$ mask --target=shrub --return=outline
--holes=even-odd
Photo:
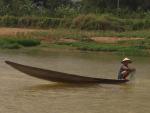
[[[6,43],[5,43],[0,46],[0,47],[6,49],[4,48],[9,49],[18,49],[22,47],[18,44],[16,43],[14,43],[10,44]]]
[[[120,31],[124,31],[125,29],[123,25],[125,24],[124,20],[121,20],[120,18],[120,20],[114,17],[111,17],[111,15],[104,15],[98,16],[91,14],[87,15],[79,15],[78,17],[74,18],[72,23],[72,27],[81,29],[92,30],[111,30]]]
[[[0,17],[0,26],[23,27],[27,27],[46,28],[55,28],[59,27],[68,28],[74,28],[82,30],[107,30],[118,31],[133,30],[146,29],[150,28],[150,19],[146,18],[147,19],[122,19],[109,14],[97,15],[93,14],[90,14],[86,15],[80,15],[76,17],[72,18],[59,18],[41,17],[22,17],[6,16]]]
[[[97,26],[98,24],[96,23],[98,23],[96,18],[95,15],[81,15],[77,16],[77,17],[73,19],[72,26],[74,28],[85,29],[89,30],[94,29],[98,29]]]
[[[26,47],[30,47],[40,45],[40,40],[26,38],[22,38],[12,37],[0,37],[0,46],[1,48],[16,49],[20,48],[22,46]]]
[[[20,45],[25,46],[23,47],[28,47],[40,45],[40,41],[39,40],[31,39],[19,39],[15,41]]]
[[[0,25],[3,26],[13,26],[13,27],[17,26],[18,22],[18,19],[16,17],[12,16],[6,16],[8,15],[1,17],[0,18]]]
[[[70,23],[71,21],[67,19],[57,18],[41,17],[22,17],[6,16],[2,16],[4,17],[0,17],[0,26],[8,26],[17,27],[15,26],[22,27],[31,27],[46,28],[52,28],[59,27],[63,26],[64,27],[69,25],[70,27]]]
[[[135,30],[145,29],[150,28],[150,20],[148,19],[143,19],[141,20],[134,20],[132,25],[131,23],[131,25],[132,29]]]

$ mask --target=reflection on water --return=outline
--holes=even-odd
[[[126,84],[118,85],[111,85],[97,84],[93,85],[85,84],[87,85],[69,84],[63,84],[50,82],[31,77],[24,74],[15,70],[9,66],[4,63],[4,60],[11,60],[16,62],[43,68],[48,69],[82,75],[85,76],[97,77],[106,78],[116,78],[116,74],[118,69],[120,65],[121,56],[117,56],[108,54],[94,53],[85,53],[73,52],[75,53],[67,52],[56,52],[52,51],[54,52],[31,55],[11,53],[7,54],[1,53],[0,56],[0,112],[5,113],[29,113],[27,112],[36,113],[139,113],[143,112],[147,113],[150,112],[150,107],[149,109],[150,101],[150,95],[149,97],[150,89],[150,75],[149,77],[150,69],[150,62],[149,58],[136,58],[132,57],[131,59],[134,59],[134,65],[137,70],[134,80]]]
[[[58,83],[55,83],[51,84],[40,84],[27,87],[24,87],[24,90],[32,90],[36,91],[45,90],[62,90],[69,89],[72,88],[70,89],[75,88],[86,88],[87,87],[88,88],[93,87],[91,88],[98,86],[96,87],[101,87],[97,84],[68,84]]]

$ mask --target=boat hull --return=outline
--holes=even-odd
[[[86,84],[90,83],[94,83],[109,84],[119,84],[124,83],[129,81],[127,80],[121,80],[109,79],[95,78],[91,77],[87,77],[71,74],[65,73],[49,70],[38,68],[30,66],[28,66],[16,63],[9,61],[5,61],[5,63],[22,72],[26,74],[37,78],[46,80],[55,82],[68,83],[78,83],[83,84],[88,83]]]

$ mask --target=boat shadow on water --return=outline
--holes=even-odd
[[[134,85],[131,83],[118,85],[114,85],[100,84],[71,84],[67,83],[69,84],[65,83],[51,83],[49,84],[40,84],[29,86],[27,86],[23,87],[23,90],[34,92],[41,91],[56,90],[60,90],[58,91],[65,90],[69,90],[67,91],[72,90],[78,89],[83,90],[91,89],[104,90],[102,89],[109,90],[121,90],[126,92],[127,90],[127,92],[132,90],[133,88],[134,90]]]
[[[44,91],[49,90],[66,90],[78,88],[90,88],[103,87],[99,84],[68,84],[64,83],[66,84],[62,83],[56,83],[52,84],[43,84],[35,85],[22,88],[25,90],[37,91],[44,90],[42,91],[46,90]]]

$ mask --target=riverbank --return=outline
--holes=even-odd
[[[45,30],[41,29],[35,29],[15,28],[0,28],[0,44],[1,44],[0,48],[5,49],[11,49],[28,48],[28,49],[32,47],[34,49],[32,50],[41,51],[43,50],[46,51],[50,49],[59,49],[71,51],[74,50],[88,51],[92,51],[101,52],[99,51],[106,52],[111,52],[119,54],[126,56],[126,55],[139,56],[149,56],[150,42],[150,34],[149,29],[145,30],[133,31],[120,32],[110,31],[87,31],[72,29],[49,29]]]

